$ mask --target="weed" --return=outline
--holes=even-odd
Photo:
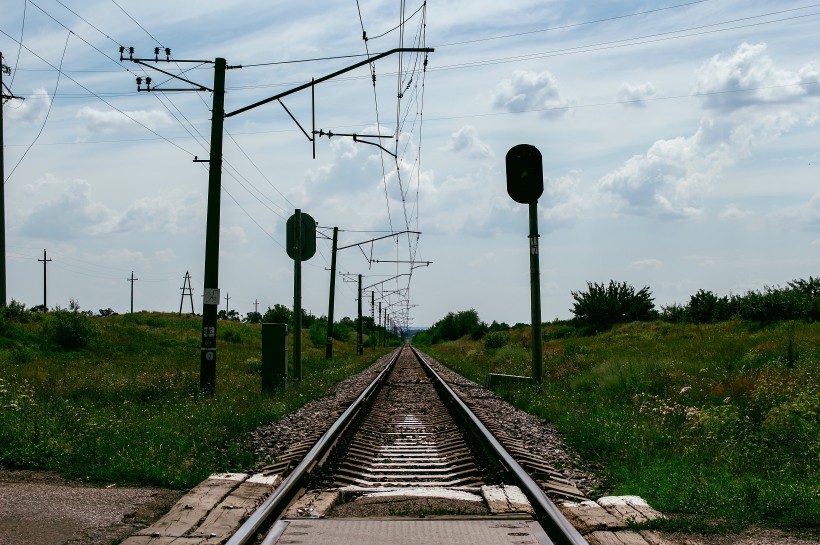
[[[254,464],[256,454],[246,447],[246,436],[257,427],[276,420],[314,398],[324,396],[336,382],[366,367],[377,355],[356,356],[352,343],[338,343],[332,365],[327,364],[323,352],[303,343],[303,380],[274,396],[263,395],[258,370],[261,351],[260,325],[219,323],[219,362],[216,393],[214,397],[203,396],[198,388],[200,320],[159,313],[140,313],[117,316],[91,317],[78,313],[98,334],[82,351],[68,351],[43,341],[50,332],[52,313],[48,313],[43,323],[10,324],[21,346],[0,349],[0,466],[33,469],[47,469],[96,482],[136,483],[189,489],[213,472],[246,469]],[[222,336],[222,330],[242,339],[242,343],[234,343]],[[73,320],[74,310],[65,311]]]
[[[750,327],[748,322],[733,321],[708,324],[630,323],[592,337],[561,339],[554,335],[544,347],[545,381],[541,386],[501,389],[497,393],[518,407],[554,423],[569,444],[588,461],[605,468],[603,476],[610,493],[641,495],[657,508],[678,515],[660,526],[664,529],[697,532],[737,530],[749,524],[777,526],[791,529],[812,528],[820,518],[818,487],[820,472],[820,335],[819,323],[791,322],[787,324],[768,323],[765,328]],[[487,372],[525,374],[530,364],[528,351],[520,346],[527,329],[511,330],[510,345],[492,352],[466,339],[429,347],[429,353],[458,372],[482,384]],[[794,344],[791,360],[783,335]]]

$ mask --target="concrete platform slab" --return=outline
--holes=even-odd
[[[264,545],[280,545],[298,543],[302,545],[513,545],[554,545],[537,522],[510,520],[383,520],[361,519],[312,519],[306,520],[280,521],[273,527],[269,536],[263,541]]]

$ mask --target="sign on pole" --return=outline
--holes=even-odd
[[[543,176],[542,157],[540,151],[532,145],[520,144],[510,149],[506,156],[507,191],[512,199],[529,207],[529,223],[530,255],[532,354],[533,379],[539,383],[542,381],[543,369],[540,282],[540,272],[538,242],[537,201],[543,192]]]
[[[287,221],[286,226],[286,248],[288,256],[295,260],[300,258],[301,261],[306,261],[310,259],[315,255],[316,249],[316,221],[308,214],[302,212],[298,214],[301,221],[297,223],[297,214],[293,214]],[[301,226],[301,234],[299,231],[298,226]]]
[[[543,192],[543,178],[542,157],[540,152],[536,147],[526,144],[521,144],[515,146],[508,151],[506,158],[507,191],[510,197],[515,201],[522,204],[528,204],[536,202]]]

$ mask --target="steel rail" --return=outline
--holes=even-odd
[[[299,464],[280,485],[241,526],[224,545],[247,545],[263,531],[272,524],[274,518],[280,516],[293,498],[294,494],[301,488],[302,480],[318,463],[338,439],[346,428],[374,393],[378,391],[378,387],[388,375],[397,360],[403,348],[394,351],[390,361],[380,373],[322,436]]]
[[[590,545],[581,534],[577,531],[538,485],[498,441],[486,427],[460,398],[432,368],[417,349],[411,346],[413,352],[416,357],[438,384],[440,388],[449,395],[468,425],[472,427],[483,440],[493,453],[509,470],[512,476],[518,481],[518,485],[527,497],[536,512],[536,518],[546,529],[550,538],[560,545]]]

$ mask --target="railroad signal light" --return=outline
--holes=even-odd
[[[506,155],[506,166],[507,190],[510,197],[517,202],[527,204],[536,202],[543,192],[543,177],[542,156],[538,149],[531,145],[521,144],[511,148]]]

